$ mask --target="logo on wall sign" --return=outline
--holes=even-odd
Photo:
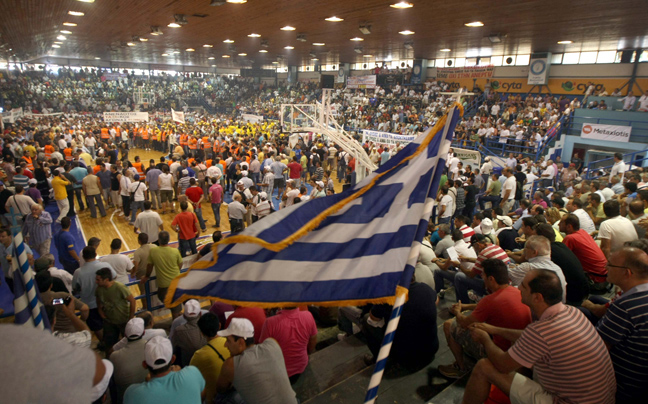
[[[574,83],[570,81],[569,81],[562,83],[561,87],[566,91],[573,91],[574,89]]]
[[[491,82],[491,88],[492,90],[496,90],[500,88],[500,84],[499,81],[495,80]]]
[[[582,129],[582,132],[586,134],[587,134],[591,133],[593,129],[591,125],[584,125]]]
[[[530,67],[531,72],[536,75],[540,75],[541,74],[545,71],[546,67],[546,65],[545,61],[541,59],[538,59],[533,61]]]

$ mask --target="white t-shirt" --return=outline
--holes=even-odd
[[[453,215],[454,211],[454,199],[449,194],[443,196],[440,202],[440,206],[444,206],[446,207],[444,212],[441,217],[442,218],[450,217]]]
[[[160,186],[159,189],[162,190],[173,190],[172,183],[172,175],[170,174],[164,174],[160,174],[158,178]]]
[[[633,241],[638,239],[638,236],[634,226],[630,220],[621,216],[616,216],[616,217],[603,221],[600,226],[598,237],[600,239],[609,239],[610,241],[611,251],[621,248],[626,241]]]
[[[160,216],[157,212],[150,210],[146,210],[137,215],[134,225],[137,228],[142,232],[147,234],[149,243],[153,243],[158,240],[158,236],[160,231],[159,227],[163,222]]]
[[[129,278],[128,276],[130,271],[134,266],[131,260],[127,256],[120,254],[110,254],[99,259],[99,261],[107,263],[111,265],[117,274],[116,278],[114,280],[123,284],[129,283]]]
[[[595,225],[588,213],[582,209],[576,209],[573,214],[578,217],[579,221],[579,225],[581,229],[585,230],[589,235],[596,230]]]
[[[555,175],[555,171],[553,165],[549,165],[542,173],[543,177],[541,178],[546,179],[553,179]],[[548,176],[543,176],[546,174],[548,174]]]
[[[517,186],[514,175],[506,179],[503,185],[501,192],[501,197],[504,198],[506,191],[510,189],[511,190],[510,192],[507,200],[511,200],[515,199],[516,187]]]
[[[137,181],[130,184],[129,191],[134,193],[134,199],[136,202],[145,200],[145,191],[148,189],[145,183]]]
[[[89,136],[85,138],[84,145],[88,147],[94,147],[96,144],[96,140],[93,136]]]

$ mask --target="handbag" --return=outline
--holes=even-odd
[[[21,210],[20,206],[17,202],[16,197],[17,196],[13,195],[14,203],[18,209],[20,214],[22,215],[21,219],[23,223],[24,223],[27,217],[27,214],[23,214],[22,210]]]
[[[131,192],[130,193],[130,201],[131,203],[134,202],[134,198],[135,194],[136,193],[138,189],[141,184],[141,181],[136,188],[135,191]]]

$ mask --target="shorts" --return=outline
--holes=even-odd
[[[283,178],[275,178],[274,181],[274,188],[283,188],[285,184],[284,185],[285,181]]]
[[[173,190],[162,190],[160,191],[161,199],[161,203],[172,202],[173,200]]]
[[[464,355],[466,355],[470,357],[476,361],[482,358],[486,358],[486,352],[484,346],[473,339],[469,330],[462,327],[454,320],[451,327],[451,334],[453,339],[462,347]]]
[[[511,404],[554,404],[554,397],[549,393],[538,383],[516,372],[514,378],[511,384],[509,397],[511,401]]]
[[[87,320],[86,318],[86,323],[91,331],[95,331],[102,330],[103,328],[103,320],[101,317],[97,308],[94,308],[89,310],[89,314]]]

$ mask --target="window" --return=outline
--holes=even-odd
[[[525,66],[529,65],[530,61],[530,55],[517,55],[516,61],[515,64],[517,66]]]
[[[551,64],[561,64],[563,59],[563,54],[552,54],[551,60]]]
[[[579,64],[592,64],[596,63],[597,57],[598,52],[581,52],[579,62]]]
[[[456,58],[454,64],[454,66],[458,67],[462,67],[467,66],[467,59],[463,58]]]
[[[464,66],[469,67],[478,65],[477,64],[477,58],[473,57],[471,58],[466,58],[464,61]]]
[[[602,52],[598,52],[596,63],[615,63],[616,51],[600,51]]]
[[[565,53],[563,56],[563,64],[577,64],[579,63],[580,53],[576,52],[577,53]]]
[[[648,62],[648,49],[644,49],[642,53],[641,53],[639,58],[639,62]]]
[[[494,56],[490,58],[490,61],[491,65],[496,66],[502,66],[503,61],[503,57],[501,56]]]
[[[480,57],[479,64],[479,66],[487,66],[491,65],[491,57]]]

